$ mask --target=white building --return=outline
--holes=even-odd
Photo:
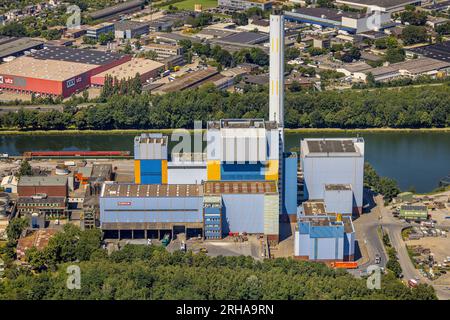
[[[11,176],[6,176],[2,179],[1,183],[1,187],[6,191],[4,192],[13,193],[17,193],[17,188],[18,182],[17,178],[13,175],[9,175]]]
[[[420,5],[422,1],[420,0],[335,0],[336,4],[341,5],[347,5],[352,8],[361,9],[366,9],[369,11],[396,12],[404,10],[407,5]]]
[[[353,213],[358,214],[362,214],[363,198],[364,153],[364,142],[363,138],[329,138],[325,139],[315,138],[313,139],[303,139],[300,146],[301,150],[301,156],[300,160],[304,178],[304,198],[310,200],[321,200],[326,199],[329,204],[331,210],[339,210],[350,206],[349,201],[348,193],[346,189],[350,188],[352,191],[352,201],[351,205]],[[338,207],[335,203],[343,202]]]

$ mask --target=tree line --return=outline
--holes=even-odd
[[[259,261],[247,256],[227,257],[209,257],[203,253],[195,254],[190,251],[169,253],[163,246],[127,245],[109,255],[102,246],[99,230],[90,230],[82,231],[74,225],[65,225],[64,230],[51,239],[47,248],[41,251],[30,249],[25,256],[32,268],[21,267],[11,263],[7,265],[3,281],[0,281],[0,299],[60,299],[144,299],[153,300],[170,299],[235,300],[239,299],[254,300],[261,299],[294,300],[319,299],[346,300],[351,299],[394,299],[423,300],[436,299],[433,288],[424,283],[413,289],[407,288],[390,273],[383,275],[381,290],[369,290],[364,279],[358,279],[342,270],[332,270],[323,264],[284,258],[270,259]],[[67,275],[66,271],[67,265],[77,264],[81,271],[81,290],[69,290],[66,286]]]
[[[6,129],[16,128],[21,130],[80,129],[104,130],[113,129],[151,129],[174,128],[193,128],[195,119],[206,121],[227,118],[267,118],[268,110],[268,86],[245,86],[245,94],[231,93],[215,89],[211,84],[194,90],[188,90],[160,95],[152,95],[146,92],[137,95],[130,79],[130,85],[123,85],[124,91],[132,94],[123,94],[112,89],[108,91],[106,102],[80,108],[75,105],[66,106],[62,112],[55,110],[44,112],[22,109],[17,112],[8,112],[0,116],[0,127]],[[403,128],[415,128],[446,127],[450,126],[450,106],[449,83],[438,86],[410,87],[392,89],[384,88],[365,90],[352,90],[313,92],[309,91],[287,92],[285,100],[285,128],[378,128],[382,127]]]

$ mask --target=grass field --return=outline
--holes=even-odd
[[[205,9],[218,6],[217,5],[217,0],[185,0],[178,2],[173,4],[171,4],[179,9],[185,9],[194,10],[195,3],[196,4],[201,4],[203,9]],[[169,6],[166,6],[162,8],[165,9]]]

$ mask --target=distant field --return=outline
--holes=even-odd
[[[186,0],[172,4],[174,6],[180,9],[185,9],[194,10],[195,3],[196,4],[202,4],[202,8],[205,9],[218,6],[217,5],[217,0]],[[166,8],[169,6],[166,6],[162,8]]]

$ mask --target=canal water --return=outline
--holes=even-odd
[[[405,190],[414,187],[417,192],[428,192],[437,187],[440,179],[450,173],[450,132],[363,132],[358,135],[365,139],[365,158],[376,170],[381,175],[390,177],[397,180],[401,189]],[[50,151],[73,150],[128,150],[133,152],[133,134],[116,135],[90,134],[87,135],[0,135],[0,153],[7,153],[11,155],[20,155],[26,151]],[[288,133],[286,137],[286,149],[298,148],[300,139],[310,137],[355,137],[356,133]]]

